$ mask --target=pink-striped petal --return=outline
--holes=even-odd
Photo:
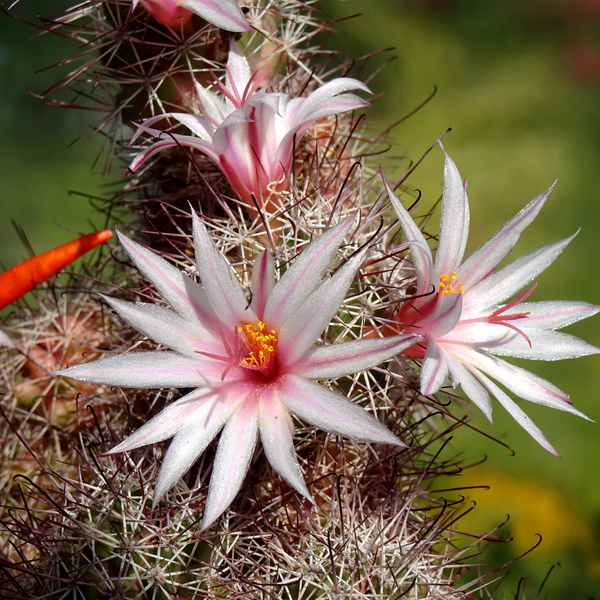
[[[465,185],[455,164],[450,157],[446,155],[444,175],[444,187],[442,201],[442,211],[439,241],[434,267],[435,271],[440,274],[449,274],[457,270],[463,258],[468,237],[469,223],[469,204]]]
[[[263,319],[265,307],[275,283],[274,278],[274,267],[272,255],[268,251],[264,251],[255,259],[252,275],[252,299],[251,308],[260,320]]]
[[[354,222],[355,215],[352,215],[323,234],[304,249],[276,284],[267,302],[265,309],[265,319],[270,325],[278,327],[294,315],[320,283],[325,272],[329,267],[340,245]]]
[[[208,388],[198,388],[169,405],[139,428],[122,442],[101,456],[107,456],[129,451],[141,447],[163,441],[172,437],[200,414],[207,418],[208,410],[215,405],[215,393]]]
[[[390,201],[396,213],[402,227],[405,236],[410,245],[412,261],[416,272],[417,280],[417,288],[415,294],[418,296],[428,293],[430,291],[430,282],[434,276],[436,280],[434,284],[437,290],[438,283],[437,279],[438,275],[433,273],[433,261],[430,249],[420,229],[394,193],[382,174],[383,181]]]
[[[245,321],[251,322],[255,319],[252,311],[248,309],[248,302],[237,278],[233,272],[231,266],[215,245],[202,222],[196,214],[192,213],[197,268],[203,285],[214,312],[224,325],[226,330],[233,331],[234,327]]]
[[[341,304],[356,273],[362,262],[367,249],[365,248],[346,263],[329,279],[325,281],[307,298],[302,306],[291,316],[280,325],[279,352],[283,366],[287,368],[301,358],[316,341],[338,311]]]
[[[198,356],[197,358],[185,356],[175,352],[138,352],[114,356],[88,363],[83,363],[58,372],[57,375],[92,383],[146,389],[201,387],[215,384],[221,380],[221,375],[225,367],[223,363]]]
[[[568,395],[548,381],[532,373],[493,356],[465,348],[454,347],[454,351],[461,356],[461,360],[490,376],[516,395],[526,400],[568,412],[589,419],[585,415],[573,407]]]
[[[504,302],[532,281],[553,262],[576,235],[574,235],[543,247],[519,258],[499,271],[490,275],[464,294],[463,318],[472,318],[479,315],[493,307]]]
[[[420,376],[420,389],[422,394],[426,396],[437,393],[447,380],[449,371],[444,350],[433,338],[429,338],[426,353],[421,367]]]
[[[594,305],[586,302],[576,301],[543,301],[545,302],[520,303],[515,310],[528,314],[527,321],[527,327],[542,329],[560,329],[578,321],[594,315],[600,311],[600,306]]]
[[[191,322],[200,322],[206,329],[214,329],[216,318],[202,286],[198,284],[178,269],[156,254],[117,232],[121,242],[138,269],[151,281],[159,292],[176,312],[183,318]]]
[[[264,388],[260,398],[258,412],[258,421],[260,436],[267,459],[276,472],[284,479],[297,491],[312,502],[312,497],[306,486],[300,467],[297,460],[293,442],[294,426],[288,410],[281,401],[279,391],[273,386]]]
[[[492,346],[482,345],[482,348],[496,355],[535,360],[553,361],[576,358],[600,353],[600,349],[570,334],[549,330],[522,328],[523,335],[513,331],[507,336],[508,340],[501,344]]]
[[[493,382],[479,371],[475,371],[474,374],[481,382],[493,395],[509,413],[522,428],[530,435],[546,450],[557,456],[560,456],[543,433],[535,424],[531,419],[516,403]]]
[[[214,92],[203,87],[196,82],[196,91],[198,95],[203,115],[212,125],[212,130],[210,138],[211,141],[218,126],[235,110],[235,106],[227,99],[222,98]],[[206,127],[206,132],[210,131]]]
[[[346,398],[322,386],[298,376],[289,374],[280,378],[280,387],[282,400],[287,408],[304,420],[321,429],[339,435],[362,441],[391,444],[406,447],[399,439],[382,424],[363,409]]]
[[[464,393],[484,414],[489,421],[492,422],[492,407],[491,400],[487,391],[475,377],[472,373],[471,364],[460,360],[456,360],[452,353],[452,350],[445,346],[446,355],[446,361],[455,387],[460,385]]]
[[[206,529],[215,522],[231,503],[239,491],[249,467],[255,449],[258,436],[258,420],[257,399],[251,396],[235,411],[227,423],[221,435],[213,467],[202,525],[202,531]]]
[[[171,310],[157,305],[145,303],[132,303],[104,296],[104,300],[126,321],[146,336],[171,349],[189,356],[195,356],[196,351],[202,349],[206,352],[223,355],[224,351],[222,342],[217,340],[197,322],[192,322],[184,319]]]
[[[230,41],[229,52],[227,64],[227,72],[226,85],[230,90],[234,91],[236,96],[242,98],[252,76],[250,66],[246,57],[233,38]]]
[[[190,114],[184,113],[172,113],[172,116],[191,131],[202,140],[208,142],[212,142],[215,129],[214,125],[207,119]],[[148,127],[148,121],[144,121],[144,126]]]
[[[298,103],[298,109],[289,115],[292,119],[288,124],[290,129],[295,129],[308,122],[313,122],[318,119],[345,111],[369,105],[369,103],[354,95],[344,93],[353,90],[361,90],[367,93],[372,93],[366,85],[354,78],[337,78],[324,84],[311,93],[302,103]],[[337,107],[336,102],[341,102]]]
[[[135,171],[143,162],[155,154],[165,149],[177,146],[188,147],[199,151],[203,153],[216,163],[219,164],[219,158],[213,147],[212,142],[206,141],[196,137],[172,134],[156,142],[138,154],[129,166],[130,171]],[[152,132],[156,135],[164,135],[163,132]]]
[[[459,268],[458,274],[466,289],[470,289],[491,273],[496,267],[510,252],[520,237],[521,233],[530,225],[537,216],[544,205],[554,186],[534,199],[500,229],[486,242],[469,257]]]
[[[244,397],[243,393],[237,398],[227,397],[236,394],[236,390],[231,390],[223,396],[217,395],[204,401],[179,430],[175,436],[163,458],[161,467],[156,484],[153,501],[154,508],[167,492],[191,467],[222,428],[228,420],[232,419],[235,412]]]
[[[417,326],[430,336],[436,338],[441,337],[452,331],[459,322],[462,314],[463,300],[463,294],[447,294],[438,299],[436,310],[419,322]]]
[[[408,334],[378,339],[361,339],[347,342],[316,347],[310,350],[297,362],[293,366],[291,371],[300,376],[312,379],[334,379],[374,367],[399,354],[418,341],[423,338],[419,335]]]

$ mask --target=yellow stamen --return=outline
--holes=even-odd
[[[456,272],[453,272],[449,275],[440,275],[440,284],[439,291],[441,297],[447,294],[464,294],[463,284],[458,277]]]
[[[272,361],[277,350],[277,335],[275,330],[268,331],[264,323],[259,321],[257,325],[242,323],[237,329],[240,338],[248,350],[248,355],[241,360],[241,366],[253,369],[262,370],[266,369]]]

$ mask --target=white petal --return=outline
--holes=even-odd
[[[283,275],[273,289],[265,308],[265,320],[272,326],[277,328],[289,318],[294,315],[320,283],[323,276],[333,259],[342,241],[355,220],[355,215],[352,215],[309,244],[294,261],[292,265]]]
[[[180,316],[186,320],[193,322],[199,320],[206,328],[214,328],[216,318],[204,291],[202,287],[184,274],[178,269],[151,251],[145,248],[121,234],[117,232],[121,242],[137,267],[154,285],[163,297]]]
[[[145,335],[177,352],[194,357],[197,350],[202,350],[216,354],[223,354],[223,343],[217,343],[209,332],[201,327],[197,321],[187,321],[168,308],[146,303],[132,303],[109,297],[103,296],[106,302],[127,322]]]
[[[298,310],[279,326],[279,354],[285,367],[292,365],[314,344],[322,332],[338,311],[354,278],[356,271],[362,263],[367,247],[342,266],[330,279],[325,281],[309,296]]]
[[[221,435],[213,467],[202,525],[202,530],[207,529],[229,506],[237,494],[243,482],[253,456],[258,436],[257,406],[254,398],[248,398],[235,412],[230,418]]]
[[[246,319],[252,321],[254,317],[252,311],[248,310],[248,303],[237,278],[233,272],[231,266],[215,245],[205,227],[196,214],[192,213],[195,246],[196,250],[196,264],[201,277],[202,283],[214,312],[225,326],[226,330],[231,330]]]
[[[560,254],[576,235],[567,238],[543,247],[516,260],[502,269],[487,277],[464,294],[463,315],[471,317],[505,301],[528,284],[550,265]]]
[[[250,27],[237,3],[237,0],[179,0],[179,5],[196,14],[213,25],[230,32],[239,32],[250,31]]]
[[[465,366],[464,361],[456,360],[449,349],[445,345],[447,364],[455,386],[459,384],[467,397],[480,408],[488,420],[492,422],[492,405],[489,395],[486,390],[477,380],[472,374],[471,370]]]
[[[211,122],[207,120],[192,114],[182,113],[175,113],[171,115],[184,125],[200,138],[211,143],[215,128]]]
[[[547,439],[541,430],[535,424],[531,419],[515,402],[488,378],[478,371],[474,374],[512,416],[520,426],[536,440],[543,448],[559,457],[557,452]]]
[[[489,375],[516,395],[526,400],[575,414],[587,419],[585,415],[573,407],[568,395],[548,381],[530,372],[490,355],[467,348],[454,347],[453,352],[458,355],[462,353],[461,360],[466,363]]]
[[[527,339],[516,332],[511,332],[510,339],[502,344],[491,346],[483,345],[484,349],[496,355],[527,359],[551,361],[568,359],[600,353],[600,349],[576,337],[566,333],[549,330],[542,330],[523,328],[523,333],[529,338],[530,346]],[[519,326],[518,322],[514,325]]]
[[[432,273],[433,269],[433,261],[430,249],[420,229],[411,217],[410,213],[406,210],[384,178],[383,180],[388,196],[397,215],[407,240],[410,244],[412,261],[416,272],[417,280],[417,286],[416,295],[421,295],[430,292],[430,282],[433,276],[435,279],[434,284],[437,290],[438,282],[436,273]]]
[[[521,303],[510,312],[518,312],[529,313],[527,320],[527,327],[542,329],[560,329],[578,321],[594,315],[600,311],[600,307],[586,302],[574,301],[544,301],[546,302]]]
[[[455,164],[450,157],[446,155],[444,175],[444,187],[442,201],[442,212],[438,247],[434,264],[435,271],[440,274],[449,274],[457,270],[463,258],[467,242],[469,226],[469,204],[465,185]]]
[[[145,389],[160,388],[201,387],[219,382],[224,368],[223,363],[201,357],[193,358],[174,352],[161,352],[153,351],[122,354],[87,363],[77,365],[57,373],[58,375],[92,383]]]
[[[521,234],[534,220],[544,205],[553,187],[534,199],[500,229],[486,242],[478,249],[460,266],[458,274],[466,290],[470,289],[494,270],[501,260],[507,256],[518,240]]]
[[[444,384],[448,376],[448,366],[446,362],[445,353],[442,348],[433,338],[429,337],[427,349],[421,368],[420,375],[420,385],[421,393],[426,396],[437,393]]]
[[[268,251],[264,251],[255,259],[252,276],[252,299],[251,308],[258,318],[262,320],[264,315],[265,306],[275,284],[274,277],[274,270],[273,257]]]
[[[292,119],[288,124],[290,129],[294,129],[308,122],[321,118],[370,104],[353,94],[344,94],[344,92],[359,89],[371,94],[368,87],[356,79],[350,78],[337,78],[321,86],[311,93],[302,103],[298,103],[298,109],[291,115]],[[342,103],[337,106],[336,101]]]
[[[189,147],[197,150],[205,154],[218,165],[219,163],[219,157],[215,151],[211,143],[196,137],[176,134],[170,134],[169,136],[159,140],[139,153],[133,160],[128,168],[134,172],[143,162],[155,154],[167,148],[178,146]],[[165,135],[163,132],[148,130],[138,124],[138,128],[154,135],[160,136]]]
[[[280,387],[283,403],[296,415],[317,427],[335,434],[362,441],[384,443],[405,446],[395,435],[363,409],[346,398],[320,385],[295,375],[287,375],[280,380]]]
[[[222,98],[216,93],[206,89],[196,82],[196,91],[198,95],[202,111],[207,121],[209,121],[212,127],[205,126],[201,129],[197,130],[186,123],[189,128],[200,137],[212,142],[216,131],[216,127],[220,126],[229,115],[233,112],[235,108],[229,101]],[[208,138],[204,136],[208,134]],[[198,119],[198,117],[193,118]]]
[[[195,413],[190,415],[185,425],[178,431],[164,456],[154,492],[153,507],[155,507],[169,489],[187,472],[232,415],[243,399],[246,390],[242,390],[242,397],[235,397],[235,390],[230,390],[226,393],[206,400]]]
[[[307,352],[293,367],[293,372],[303,377],[311,379],[334,379],[368,369],[378,365],[401,352],[421,339],[421,335],[400,335],[378,339],[362,339],[341,343],[315,347]]]
[[[190,419],[194,419],[201,414],[206,416],[206,411],[214,404],[215,394],[207,388],[203,389],[198,388],[169,405],[139,428],[122,442],[102,455],[106,456],[129,451],[144,446],[156,443],[172,437],[180,430],[184,428],[190,423]]]
[[[229,89],[236,92],[239,97],[243,96],[247,86],[251,79],[252,73],[247,59],[233,38],[230,40],[230,47],[227,64],[227,80],[226,84]]]
[[[299,465],[297,460],[293,442],[294,427],[288,411],[281,401],[276,388],[266,386],[259,401],[258,420],[260,435],[266,457],[277,473],[291,485],[294,489],[307,498],[312,501],[310,493],[307,488]]]

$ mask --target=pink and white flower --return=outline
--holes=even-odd
[[[237,32],[249,31],[250,27],[236,0],[133,0],[132,11],[140,3],[159,22],[171,28],[179,28],[189,20],[194,13],[208,22],[226,31]]]
[[[425,395],[435,394],[450,377],[491,421],[492,409],[490,394],[495,397],[526,431],[547,450],[557,453],[540,430],[523,411],[492,379],[520,398],[586,417],[571,405],[568,395],[549,382],[521,368],[511,365],[496,356],[503,356],[541,360],[557,360],[599,353],[599,349],[573,336],[556,330],[599,312],[600,307],[576,301],[524,302],[535,286],[509,301],[511,297],[531,282],[554,261],[574,236],[548,245],[524,256],[497,271],[497,266],[510,252],[524,230],[539,213],[552,189],[537,197],[463,262],[469,227],[469,207],[466,188],[453,161],[446,156],[439,241],[435,261],[421,231],[386,182],[386,188],[409,245],[416,276],[416,290],[413,299],[406,300],[392,319],[397,322],[394,331],[423,333],[424,340],[408,349],[404,355],[422,359],[420,379],[421,392]]]
[[[292,413],[324,430],[358,440],[405,446],[398,438],[360,406],[312,380],[334,379],[378,365],[408,347],[422,336],[409,334],[374,340],[355,340],[337,344],[314,346],[317,339],[335,315],[363,259],[365,250],[358,252],[329,277],[324,275],[355,218],[346,219],[307,246],[276,283],[272,255],[264,251],[256,258],[252,275],[252,295],[250,303],[226,259],[218,250],[201,221],[193,215],[197,270],[203,283],[198,284],[163,259],[122,235],[121,241],[136,265],[170,304],[172,309],[150,304],[127,302],[112,298],[105,299],[126,321],[170,350],[128,353],[72,367],[59,374],[88,382],[139,388],[193,387],[197,389],[174,402],[107,454],[124,452],[173,437],[159,474],[154,497],[154,506],[200,456],[222,428],[207,499],[203,523],[204,529],[214,522],[230,504],[243,483],[259,436],[270,464],[296,491],[311,499],[294,452]]]
[[[219,94],[196,85],[203,116],[183,113],[171,113],[146,120],[137,133],[145,131],[158,135],[163,133],[150,129],[152,125],[169,115],[188,128],[195,136],[169,134],[140,153],[129,167],[133,172],[149,157],[166,148],[180,145],[194,149],[206,155],[219,166],[243,202],[248,206],[254,206],[252,195],[261,206],[273,191],[288,190],[294,163],[294,142],[300,139],[312,123],[320,119],[367,106],[367,102],[349,91],[358,89],[370,93],[369,88],[354,78],[337,78],[323,85],[304,98],[290,98],[284,93],[270,93],[258,89],[263,78],[252,73],[248,62],[236,43],[232,41],[226,70],[225,83],[215,81]]]

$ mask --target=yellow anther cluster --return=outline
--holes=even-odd
[[[463,284],[458,277],[456,272],[453,272],[449,275],[440,275],[440,284],[439,291],[441,297],[447,294],[464,294]]]
[[[268,331],[266,326],[263,322],[259,321],[257,325],[244,323],[238,327],[237,331],[244,344],[248,350],[248,355],[242,359],[242,366],[257,369],[265,369],[270,363],[277,349],[277,335],[275,330]]]

